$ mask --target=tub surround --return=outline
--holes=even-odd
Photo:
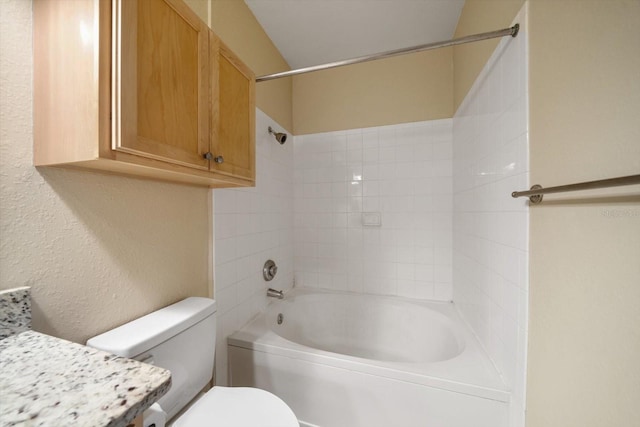
[[[438,120],[299,136],[294,137],[294,263],[296,284],[301,286],[380,295],[394,295],[413,299],[451,301],[452,249],[452,119]],[[375,225],[366,223],[367,213],[379,220]]]
[[[31,310],[30,287],[21,287],[19,288],[5,290],[0,292],[0,341],[11,336],[31,329]]]
[[[167,392],[172,384],[169,371],[133,360],[115,356],[105,352],[29,330],[31,326],[30,291],[28,287],[10,290],[0,293],[0,329],[2,336],[0,343],[0,388],[2,395],[2,404],[0,408],[0,426],[27,425],[35,426],[66,425],[99,426],[126,426]]]
[[[524,426],[525,404],[525,383],[529,281],[528,261],[529,257],[529,213],[528,200],[510,198],[511,191],[522,188],[529,188],[528,75],[528,29],[527,8],[523,7],[512,23],[521,23],[517,38],[503,38],[453,118],[453,298],[463,317],[477,336],[512,391],[510,425],[514,427]]]
[[[212,192],[214,218],[215,258],[214,279],[215,285],[214,296],[218,306],[218,314],[216,362],[216,385],[227,385],[227,362],[226,337],[239,329],[267,305],[266,291],[268,287],[287,291],[293,285],[293,140],[281,145],[268,133],[268,127],[279,130],[287,127],[276,122],[260,110],[256,108],[256,188],[218,189]],[[278,264],[278,272],[274,279],[267,284],[262,277],[262,267],[267,259],[273,259]]]

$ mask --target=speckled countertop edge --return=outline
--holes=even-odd
[[[31,329],[31,302],[30,287],[22,287],[18,288],[0,291],[0,340],[4,339],[8,337]]]
[[[2,398],[0,409],[0,426],[95,426],[124,427],[166,393],[172,384],[170,374],[167,370],[32,331],[27,331],[0,341],[0,387]]]

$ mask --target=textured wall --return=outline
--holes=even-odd
[[[565,426],[570,427],[623,426],[637,424],[640,417],[640,307],[640,185],[626,188],[548,195],[542,205],[531,207],[529,352],[528,356],[527,427]],[[569,0],[548,1],[532,0],[530,4],[530,119],[531,183],[550,186],[640,173],[640,2],[636,0],[618,1]]]
[[[207,189],[50,168],[35,169],[32,165],[32,21],[31,1],[3,0],[0,4],[0,289],[26,285],[33,286],[33,329],[81,343],[91,336],[190,295],[207,296],[209,284],[209,193]]]

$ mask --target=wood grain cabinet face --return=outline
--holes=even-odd
[[[255,181],[255,76],[217,37],[199,17],[181,0],[34,0],[34,165],[64,166],[214,187],[252,186]],[[206,159],[207,152],[212,159],[219,156],[222,162]]]
[[[168,0],[117,0],[117,32],[120,63],[120,69],[116,76],[117,122],[113,144],[115,150],[205,170],[210,166],[203,155],[209,151],[209,102],[210,84],[209,73],[208,27],[183,2]]]
[[[212,152],[214,156],[222,156],[223,162],[212,162],[212,168],[220,172],[229,174],[233,176],[255,180],[255,76],[252,71],[237,58],[235,54],[211,32],[211,55],[217,70],[217,82],[214,86],[214,102],[218,107],[212,116]]]

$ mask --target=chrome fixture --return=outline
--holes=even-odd
[[[519,24],[515,24],[514,26],[500,30],[472,35],[450,40],[426,44],[405,48],[344,60],[287,71],[261,76],[256,78],[256,82],[260,82],[312,72],[349,65],[392,57],[405,54],[452,46],[506,36],[516,37],[520,28]]]
[[[525,196],[529,198],[531,203],[536,204],[542,202],[543,194],[547,194],[574,191],[613,187],[629,185],[640,184],[640,175],[633,175],[621,177],[579,183],[545,188],[539,185],[533,185],[529,191],[516,191],[512,192],[512,197],[516,198]]]
[[[273,297],[278,299],[282,299],[284,298],[284,294],[282,290],[276,290],[272,288],[268,288],[267,292],[267,296],[269,297]]]
[[[285,143],[287,139],[287,134],[285,133],[275,132],[269,125],[268,129],[269,133],[274,135],[275,138],[281,145]]]
[[[277,316],[277,324],[279,325],[283,323],[284,318],[282,313],[279,313]]]
[[[263,268],[263,277],[265,281],[272,281],[275,276],[277,272],[278,268],[276,264],[273,260],[267,260],[264,265]]]

